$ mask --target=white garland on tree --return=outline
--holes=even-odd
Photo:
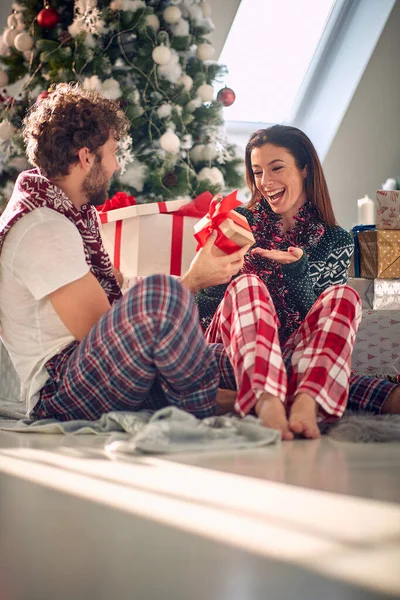
[[[126,170],[119,178],[122,184],[130,186],[134,188],[139,192],[143,192],[144,184],[145,180],[148,174],[148,170],[146,165],[135,158],[128,168]]]
[[[127,166],[133,162],[135,158],[132,149],[132,140],[131,136],[127,135],[118,142],[118,147],[116,156],[120,167],[120,174],[123,175],[127,170]]]
[[[172,83],[176,84],[182,75],[182,67],[181,67],[178,53],[173,49],[170,50],[171,56],[169,62],[166,64],[157,66],[159,76],[164,78]]]
[[[105,30],[105,24],[101,16],[101,12],[97,7],[97,0],[75,0],[74,9],[74,22],[69,26],[68,31],[71,36],[75,37],[83,32],[89,34],[102,34]]]

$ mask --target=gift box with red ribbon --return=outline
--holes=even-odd
[[[196,242],[193,237],[193,227],[200,217],[206,214],[212,197],[211,193],[205,192],[189,203],[185,199],[158,203],[136,205],[134,199],[121,192],[98,209],[99,213],[103,243],[115,267],[121,271],[126,278],[162,273],[179,276],[188,270],[196,250]]]
[[[246,245],[253,245],[255,240],[248,222],[246,218],[233,209],[243,204],[237,200],[237,190],[224,198],[214,197],[210,204],[208,212],[194,227],[195,237],[198,242],[197,250],[204,246],[212,231],[217,231],[217,237],[214,244],[222,251],[227,254],[231,254]]]

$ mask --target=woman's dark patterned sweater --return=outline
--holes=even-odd
[[[240,207],[236,210],[247,217],[256,241],[254,247],[285,250],[290,246],[301,247],[304,251],[302,258],[293,263],[284,265],[257,255],[246,255],[243,268],[239,274],[250,273],[258,275],[267,286],[275,306],[281,325],[279,331],[280,342],[284,343],[292,332],[297,329],[320,294],[330,286],[346,283],[354,246],[352,235],[338,226],[330,227],[324,224],[314,207],[308,201],[295,217],[296,223],[293,229],[283,233],[281,227],[281,219],[270,208],[266,200],[262,199],[252,210]],[[201,290],[196,296],[196,302],[198,306],[201,324],[204,329],[208,326],[228,286],[224,284]]]

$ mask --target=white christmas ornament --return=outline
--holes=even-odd
[[[98,76],[94,75],[89,78],[85,78],[83,82],[82,87],[87,90],[93,90],[99,92],[103,91],[102,90],[102,84]]]
[[[205,166],[198,174],[198,178],[201,180],[207,180],[214,185],[218,185],[222,187],[225,185],[224,178],[222,172],[218,168],[214,167],[210,168]]]
[[[160,22],[158,17],[154,14],[149,14],[151,15],[147,15],[145,20],[147,26],[152,28],[155,32],[158,32],[160,28]]]
[[[15,38],[14,42],[14,46],[18,51],[23,52],[29,51],[33,46],[34,42],[33,38],[27,33],[25,32],[20,32]]]
[[[0,71],[0,88],[2,88],[8,85],[9,78],[8,77],[7,73],[3,71]]]
[[[179,57],[178,53],[174,50],[171,50],[171,57],[169,62],[165,65],[158,65],[158,74],[169,81],[174,84],[179,80],[182,74],[182,68],[180,64]]]
[[[16,129],[9,121],[5,120],[1,122],[0,123],[0,139],[4,140],[8,140],[12,137],[16,130]]]
[[[179,21],[182,15],[182,14],[179,8],[175,6],[168,6],[163,12],[163,17],[166,22],[170,24],[173,24]]]
[[[11,47],[14,43],[15,39],[18,34],[18,32],[14,29],[6,29],[3,34],[3,40],[5,44],[9,47]]]
[[[185,37],[189,35],[190,28],[189,26],[189,22],[186,20],[182,18],[176,23],[172,26],[172,31],[175,37],[176,36],[181,36]]]
[[[204,2],[200,4],[200,7],[204,18],[210,17],[212,12],[211,5],[206,2]]]
[[[197,90],[197,94],[200,99],[204,102],[208,102],[212,101],[214,93],[214,90],[212,86],[208,84],[202,84]]]
[[[10,14],[7,19],[7,23],[8,27],[13,29],[16,28],[17,28],[18,22],[16,17],[15,14]]]
[[[189,113],[193,113],[196,109],[200,107],[202,103],[201,99],[197,97],[198,98],[196,98],[192,100],[187,103],[186,108]]]
[[[205,60],[210,60],[213,56],[215,52],[214,48],[211,44],[203,43],[198,46],[196,53],[197,58],[204,61]]]
[[[203,155],[204,145],[202,144],[196,144],[190,151],[190,157],[194,164],[196,164],[200,163],[203,159]]]
[[[18,32],[19,32],[23,31],[25,26],[24,21],[23,15],[20,11],[20,13],[16,13],[15,18],[17,22],[16,28]]]
[[[0,56],[5,56],[10,53],[9,47],[4,41],[2,37],[0,37]]]
[[[173,154],[178,152],[180,148],[180,141],[177,135],[169,128],[160,138],[160,145],[162,149],[169,153]]]
[[[122,96],[122,94],[119,83],[115,78],[109,78],[104,81],[101,85],[102,90],[101,90],[104,97],[110,100],[116,100]]]
[[[183,85],[186,91],[190,91],[193,85],[193,80],[189,75],[185,74],[184,74],[179,78],[178,83],[182,85]]]
[[[152,53],[152,57],[155,63],[162,66],[168,64],[171,59],[171,52],[169,48],[163,45],[159,46],[156,46],[153,51]]]
[[[166,118],[170,116],[172,111],[172,108],[170,104],[166,103],[164,103],[157,109],[157,113],[160,119],[165,118]]]
[[[202,155],[203,160],[207,161],[211,161],[215,159],[217,157],[218,153],[217,149],[214,144],[208,144],[204,146],[204,147]]]
[[[145,8],[146,7],[146,3],[142,0],[121,0],[121,5],[122,10],[134,12],[141,8]]]

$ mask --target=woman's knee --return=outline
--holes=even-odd
[[[335,299],[339,300],[344,299],[348,301],[358,309],[361,310],[362,306],[361,299],[357,291],[347,284],[341,285],[335,285],[328,288],[321,294],[320,299]]]
[[[234,289],[236,293],[243,291],[247,291],[251,288],[256,288],[261,289],[264,294],[270,299],[270,295],[267,287],[261,279],[257,275],[253,274],[242,274],[232,280],[228,286],[227,291]]]

